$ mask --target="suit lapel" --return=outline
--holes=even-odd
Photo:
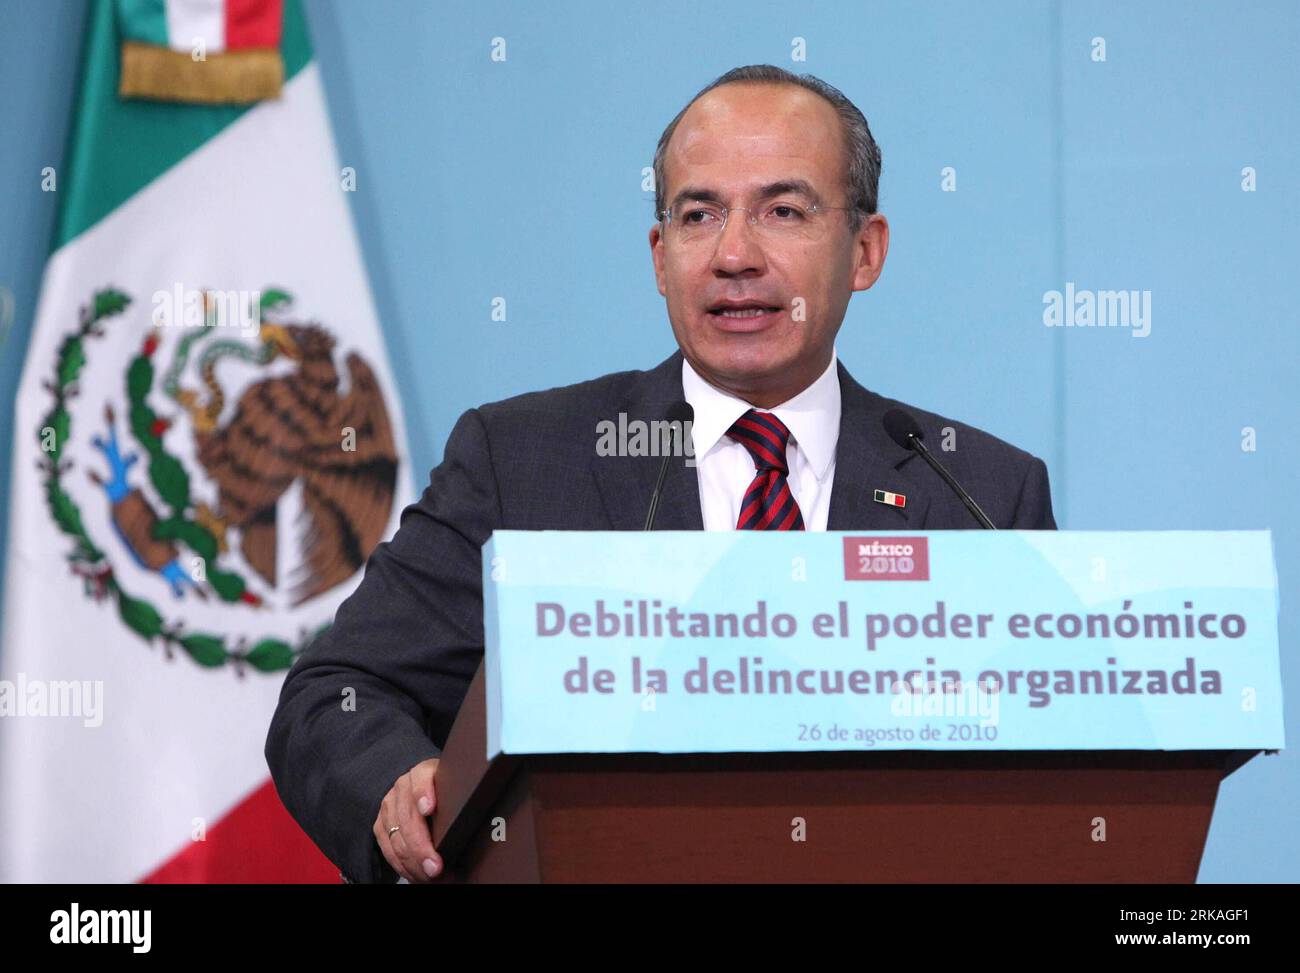
[[[883,416],[892,403],[858,384],[840,362],[838,368],[842,402],[841,419],[827,530],[922,530],[931,499],[931,485],[916,477],[923,460],[893,442],[883,428]],[[890,506],[873,500],[876,489],[903,495],[907,499],[904,507]]]
[[[595,456],[591,464],[591,470],[612,528],[618,530],[642,530],[662,461],[662,456]],[[643,374],[627,392],[609,402],[597,419],[618,423],[621,412],[629,424],[639,419],[651,429],[650,423],[663,420],[670,405],[685,398],[681,381],[682,356],[679,350],[659,365]],[[687,457],[674,457],[669,462],[654,526],[655,530],[703,530],[703,524],[696,467],[686,465]]]

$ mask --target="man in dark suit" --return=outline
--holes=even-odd
[[[1044,462],[975,428],[882,398],[859,385],[835,355],[834,341],[852,292],[873,286],[888,248],[888,223],[875,209],[881,155],[860,112],[841,93],[815,79],[764,66],[735,69],[701,92],[664,131],[654,158],[660,219],[649,235],[656,277],[680,349],[651,370],[623,372],[470,409],[459,418],[421,500],[404,511],[398,533],[371,556],[361,586],[340,608],[332,628],[299,659],[286,678],[265,751],[279,795],[295,818],[351,881],[428,881],[442,869],[429,834],[437,759],[484,649],[480,548],[495,529],[641,530],[662,460],[654,455],[612,455],[597,446],[601,423],[659,422],[683,398],[694,407],[694,457],[670,462],[654,529],[936,530],[978,527],[965,507],[917,456],[892,442],[881,423],[889,408],[905,407],[998,528],[1055,529]],[[882,504],[876,490],[906,499]]]

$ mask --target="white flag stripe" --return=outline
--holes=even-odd
[[[225,50],[225,0],[166,0],[165,8],[169,47],[176,51],[191,52],[201,43],[205,53],[218,53]]]

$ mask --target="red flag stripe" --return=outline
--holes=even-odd
[[[246,48],[279,48],[282,29],[282,0],[225,0],[225,41],[227,50]]]
[[[267,780],[216,822],[209,822],[202,841],[192,841],[140,881],[144,883],[213,883],[230,884],[273,883],[277,884],[340,883],[339,869],[331,863],[299,827],[282,805],[271,781]]]

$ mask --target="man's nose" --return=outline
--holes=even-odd
[[[765,256],[754,225],[750,225],[748,210],[738,209],[729,213],[724,227],[719,233],[711,264],[712,269],[717,273],[732,275],[753,271],[765,271]]]

